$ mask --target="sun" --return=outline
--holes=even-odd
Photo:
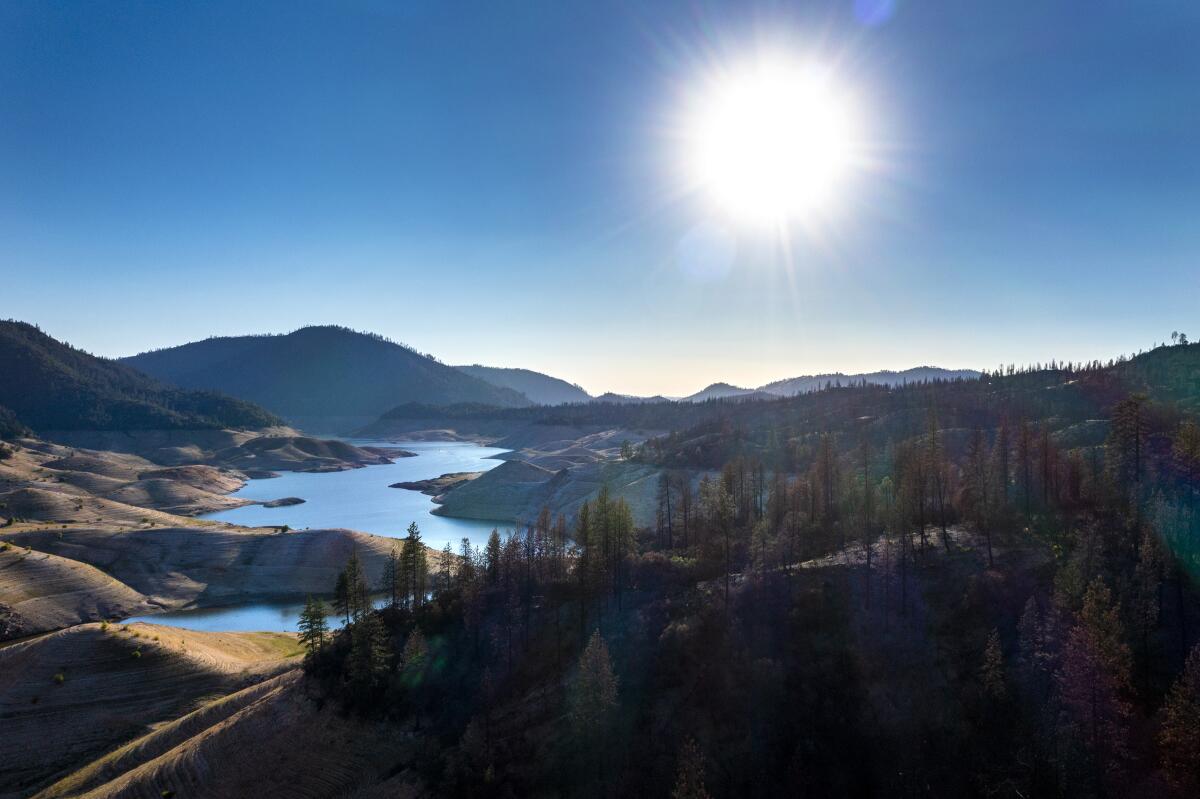
[[[738,221],[762,225],[782,224],[826,212],[856,162],[860,134],[849,94],[837,85],[829,71],[814,65],[775,59],[758,61],[747,67],[710,80],[695,99],[685,128],[687,180]]]

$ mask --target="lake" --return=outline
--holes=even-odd
[[[482,546],[493,528],[511,526],[508,522],[482,521],[435,516],[430,512],[436,507],[431,497],[420,492],[389,487],[392,483],[427,479],[448,473],[486,471],[503,462],[492,457],[508,450],[480,446],[467,442],[392,442],[350,439],[346,441],[359,446],[397,447],[416,453],[416,457],[399,458],[390,464],[327,473],[283,472],[280,477],[250,481],[232,496],[260,501],[291,497],[305,499],[303,504],[274,508],[252,505],[204,515],[200,517],[248,526],[289,526],[294,529],[342,527],[389,537],[405,537],[409,523],[416,521],[426,545],[440,549],[448,542],[457,553],[462,537],[468,537],[474,544]]]
[[[125,619],[120,623],[144,622],[167,625],[207,632],[296,632],[300,614],[304,605],[304,601],[251,603],[232,606],[179,610],[159,614],[138,616]],[[333,612],[330,600],[326,599],[326,605],[329,609],[327,616],[330,629],[336,629],[342,625],[342,619]],[[382,608],[387,602],[386,596],[373,597],[373,606]]]
[[[390,442],[348,438],[348,442],[360,446],[398,447],[416,453],[416,457],[397,458],[393,463],[338,472],[319,473],[285,472],[276,478],[252,480],[232,495],[260,501],[289,497],[304,498],[305,504],[272,508],[255,505],[209,514],[201,517],[249,526],[289,526],[294,529],[342,527],[389,537],[404,537],[409,523],[416,521],[426,544],[439,549],[449,542],[456,553],[464,536],[481,548],[493,528],[507,529],[510,523],[449,518],[432,515],[433,498],[417,491],[389,487],[393,483],[426,479],[453,472],[486,471],[503,462],[492,457],[507,451],[464,442]],[[224,607],[190,609],[128,619],[176,626],[203,631],[295,631],[303,601],[253,603]],[[340,626],[340,621],[331,617],[331,627]]]

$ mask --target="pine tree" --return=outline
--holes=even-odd
[[[396,609],[399,605],[402,577],[402,568],[397,548],[393,545],[385,562],[383,575],[384,587],[389,595],[390,608]]]
[[[1001,511],[1006,510],[1008,506],[1008,491],[1011,474],[1010,464],[1011,446],[1008,427],[1003,421],[997,431],[996,438],[993,449],[992,464],[993,477],[995,481],[997,504]]]
[[[1123,695],[1129,684],[1129,651],[1123,640],[1123,629],[1118,610],[1106,585],[1098,576],[1088,587],[1076,625],[1069,632],[1065,647],[1060,681],[1063,700],[1078,724],[1092,757],[1097,778],[1120,768],[1120,760],[1126,754],[1125,737],[1130,709]]]
[[[352,552],[343,571],[345,582],[345,610],[347,622],[356,621],[370,609],[369,592],[364,572],[358,554],[356,547]],[[341,590],[342,581],[339,577],[338,590]]]
[[[493,529],[488,539],[484,554],[484,568],[489,585],[495,585],[499,582],[502,546],[498,530]]]
[[[1007,692],[1005,681],[1003,655],[998,630],[994,628],[990,634],[984,650],[983,663],[980,672],[980,680],[984,690],[991,699],[998,701],[1003,699]]]
[[[1163,567],[1163,557],[1155,533],[1148,528],[1144,532],[1138,548],[1138,560],[1134,570],[1133,618],[1136,636],[1139,643],[1142,679],[1142,685],[1148,689],[1150,674],[1150,639],[1159,622],[1160,599]]]
[[[453,580],[453,574],[454,556],[449,540],[444,545],[441,555],[442,591],[447,592],[451,591]]]
[[[1018,623],[1019,642],[1022,665],[1035,674],[1045,671],[1047,657],[1045,646],[1045,638],[1044,625],[1035,597],[1031,596],[1027,601]]]
[[[984,533],[986,545],[989,569],[994,566],[993,558],[989,484],[991,480],[989,473],[986,441],[982,429],[976,428],[973,432],[968,448],[964,490],[964,498],[968,512],[978,530]]]
[[[1089,585],[1083,599],[1083,603],[1079,616],[1079,624],[1085,628],[1106,670],[1110,672],[1121,689],[1127,688],[1130,682],[1131,666],[1130,650],[1124,641],[1124,631],[1119,608],[1113,598],[1111,591],[1100,577],[1096,577]]]
[[[405,582],[402,588],[407,603],[415,608],[424,603],[426,591],[427,558],[418,525],[414,522],[408,526],[408,535],[404,540],[401,552],[401,558]]]
[[[676,781],[671,793],[671,799],[710,799],[710,795],[704,787],[704,767],[702,754],[693,739],[688,739],[681,748],[677,772]]]
[[[578,670],[570,690],[570,717],[577,733],[588,740],[603,732],[617,703],[618,681],[613,671],[607,647],[599,632],[595,631],[580,658]]]
[[[327,609],[324,602],[309,595],[300,616],[298,626],[300,634],[300,641],[305,647],[309,655],[313,655],[324,646],[328,627],[326,619]]]
[[[337,613],[344,618],[344,622],[347,626],[350,622],[351,607],[350,586],[347,572],[344,568],[338,575],[335,590],[334,608]]]
[[[1184,795],[1196,795],[1200,790],[1200,643],[1192,649],[1187,661],[1184,670],[1169,692],[1163,708],[1164,719],[1158,738],[1162,764],[1169,780]]]
[[[414,729],[420,730],[421,711],[426,692],[424,685],[428,658],[428,645],[420,628],[414,628],[406,641],[401,658],[401,676],[414,711]]]
[[[352,629],[347,671],[352,688],[362,699],[380,685],[388,671],[391,654],[388,635],[377,615],[369,613],[357,620]]]

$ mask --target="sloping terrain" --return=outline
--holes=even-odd
[[[172,515],[159,511],[134,506],[112,500],[66,490],[63,486],[50,484],[45,487],[24,487],[0,493],[0,512],[16,518],[48,522],[83,523],[118,523],[130,525],[145,523],[169,524],[177,520]]]
[[[324,440],[301,436],[263,436],[248,440],[231,449],[219,451],[213,455],[213,460],[222,464],[240,469],[314,471],[334,471],[366,465],[380,465],[390,463],[389,457],[336,440]]]
[[[155,377],[185,388],[215,390],[260,404],[306,428],[323,431],[345,431],[364,424],[399,403],[419,402],[437,405],[471,402],[500,406],[521,406],[530,402],[512,389],[500,388],[384,338],[337,327],[307,327],[288,334],[215,338],[129,357],[122,361]]]
[[[299,651],[295,636],[279,633],[203,633],[140,623],[123,627],[86,624],[0,648],[0,729],[4,729],[4,745],[0,747],[0,794],[32,789],[79,763],[98,756],[120,742],[148,730],[151,724],[179,717],[204,697],[227,693],[288,668]]]
[[[476,364],[472,365],[455,366],[458,370],[496,386],[517,391],[536,404],[547,405],[589,401],[593,398],[581,387],[561,379],[527,369],[491,367]]]
[[[39,551],[31,551],[8,544],[0,544],[0,641],[61,628],[87,621],[95,621],[155,612],[159,607],[150,603],[144,595],[90,565]]]
[[[535,519],[543,507],[548,507],[555,516],[561,513],[572,519],[584,501],[594,498],[602,486],[607,486],[613,497],[625,499],[629,503],[636,523],[644,526],[653,522],[659,470],[651,466],[615,460],[595,460],[553,471],[523,460],[509,460],[440,497],[441,502],[434,513],[447,516],[514,522],[527,522]]]
[[[7,407],[21,422],[39,432],[54,430],[106,430],[260,428],[274,424],[279,420],[254,404],[209,392],[180,390],[163,384],[127,365],[96,357],[54,339],[30,324],[8,320],[0,322],[0,403]]]
[[[3,537],[14,544],[93,565],[155,602],[176,608],[187,604],[216,605],[329,593],[351,553],[357,549],[372,585],[380,584],[384,562],[395,540],[341,529],[280,532],[273,529],[245,529],[209,522],[198,526],[119,530],[104,527],[17,531]]]
[[[711,399],[721,399],[744,398],[750,397],[759,398],[769,397],[770,395],[760,390],[742,388],[725,383],[714,383],[691,395],[684,397],[682,401],[695,402],[700,402]]]
[[[132,769],[88,793],[89,797],[160,799],[165,791],[182,798],[191,795],[221,795],[225,797],[348,797],[357,789],[376,785],[383,776],[413,763],[413,737],[393,727],[357,720],[342,714],[328,703],[323,709],[305,695],[299,674],[293,672],[205,707],[135,742],[99,769],[87,768],[79,781],[90,786],[102,773],[133,765]],[[77,777],[73,777],[51,788],[42,797],[77,795],[63,790]],[[404,792],[387,794],[403,798]]]
[[[80,795],[86,790],[89,797],[144,797],[217,795],[230,797],[255,796],[323,797],[352,796],[411,763],[415,748],[414,737],[392,727],[349,718],[327,703],[323,708],[305,696],[301,674],[295,670],[208,704],[94,762],[38,794],[39,799]],[[392,781],[387,796],[400,797],[419,795],[409,778]]]

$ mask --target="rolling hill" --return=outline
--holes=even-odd
[[[306,429],[328,432],[343,432],[373,421],[382,413],[400,404],[414,402],[435,405],[477,403],[505,407],[529,405],[529,400],[513,389],[498,387],[382,337],[333,326],[306,327],[287,334],[214,338],[128,357],[122,361],[157,378],[185,388],[215,390],[258,403]]]
[[[593,398],[581,387],[561,379],[527,369],[490,367],[476,364],[454,367],[467,374],[485,381],[495,386],[519,392],[534,403],[542,405],[555,405],[574,402],[588,402]]]
[[[768,399],[774,396],[760,389],[747,389],[734,386],[727,383],[714,383],[696,393],[683,398],[682,401],[693,402],[701,402],[712,399]]]
[[[30,324],[9,320],[0,323],[0,405],[7,408],[15,419],[37,432],[89,430],[162,430],[240,428],[260,428],[278,424],[280,420],[257,405],[209,391],[188,391],[165,385],[125,364],[93,356],[57,340]],[[14,425],[10,415],[0,410],[0,427],[7,429]]]

